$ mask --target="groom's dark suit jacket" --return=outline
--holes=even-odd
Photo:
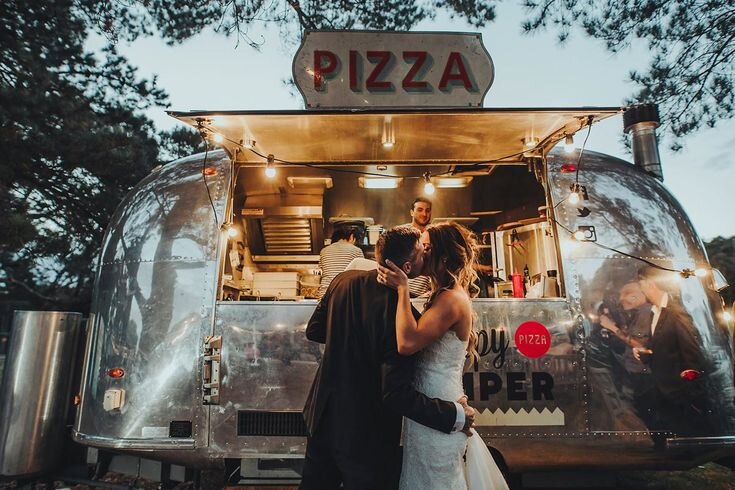
[[[323,424],[330,424],[331,444],[335,450],[349,458],[368,458],[377,465],[388,464],[395,459],[400,437],[402,415],[446,433],[452,431],[456,418],[455,403],[429,398],[412,388],[415,357],[398,355],[395,331],[395,319],[397,304],[397,292],[376,282],[377,271],[350,270],[342,273],[333,280],[308,323],[306,334],[308,339],[326,344],[323,356],[304,409],[304,416],[309,433],[314,436]],[[375,471],[386,471],[385,467]]]
[[[691,317],[673,298],[669,298],[669,304],[662,309],[654,332],[648,343],[648,347],[653,351],[651,358],[651,368],[657,389],[663,397],[674,402],[681,402],[683,397],[694,396],[694,389],[699,383],[685,380],[680,377],[681,372],[688,369],[704,371],[704,362]],[[653,313],[648,314],[648,324],[650,325]]]
[[[708,407],[705,380],[707,374],[703,355],[692,319],[681,304],[670,298],[668,306],[662,309],[654,332],[647,345],[653,352],[650,359],[651,368],[656,390],[656,411],[663,430],[672,430],[682,436],[699,436],[711,434],[711,421],[707,411]],[[693,380],[681,379],[681,372],[689,369],[697,370],[704,374],[701,378]]]

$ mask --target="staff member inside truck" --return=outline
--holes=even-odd
[[[337,226],[334,231],[331,238],[331,244],[323,248],[320,253],[319,265],[321,272],[321,280],[317,295],[320,300],[324,295],[330,283],[339,273],[343,272],[354,258],[365,258],[361,249],[355,245],[362,237],[360,231],[353,227],[343,226]]]
[[[418,230],[423,233],[431,222],[432,214],[432,202],[428,199],[424,197],[417,197],[413,202],[411,207],[410,214],[412,219],[411,223],[407,223],[402,226],[410,226]],[[428,276],[419,276],[409,279],[409,291],[411,297],[418,297],[426,294],[431,291],[431,284]]]

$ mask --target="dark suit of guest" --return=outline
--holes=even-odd
[[[395,331],[397,292],[377,283],[377,271],[349,270],[337,276],[318,305],[308,324],[306,334],[310,340],[327,344],[304,410],[309,435],[301,489],[337,489],[341,480],[345,489],[387,489],[396,488],[400,471],[400,453],[399,442],[403,415],[448,434],[456,423],[457,409],[454,403],[426,397],[412,387],[415,358],[398,355]]]
[[[692,320],[682,306],[669,297],[667,306],[662,309],[648,346],[653,352],[650,363],[657,399],[656,407],[662,423],[662,429],[673,430],[681,435],[691,435],[700,434],[705,431],[707,415],[704,411],[705,395],[702,385],[703,379],[687,380],[682,378],[681,373],[686,370],[694,370],[704,373],[704,361]],[[653,312],[648,316],[652,320]]]

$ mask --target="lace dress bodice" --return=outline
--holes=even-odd
[[[429,397],[452,401],[456,400],[463,394],[462,373],[465,361],[467,342],[459,339],[453,330],[448,330],[442,337],[423,350],[417,364],[414,382],[415,388]]]

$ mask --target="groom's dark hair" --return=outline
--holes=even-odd
[[[416,249],[416,244],[420,237],[420,232],[416,229],[410,226],[398,226],[384,232],[379,238],[376,244],[375,251],[376,259],[379,264],[385,266],[385,260],[387,259],[400,267],[404,262],[413,260]]]

